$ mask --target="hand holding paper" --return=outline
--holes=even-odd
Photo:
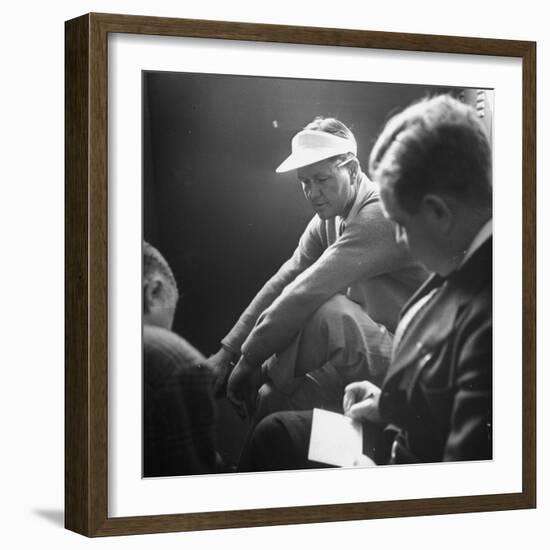
[[[380,388],[374,384],[368,381],[359,381],[346,385],[343,401],[343,406],[344,414],[354,420],[361,421],[368,421],[372,423],[381,424],[382,420],[378,411],[378,403],[381,392]]]

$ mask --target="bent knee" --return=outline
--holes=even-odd
[[[257,392],[256,410],[255,415],[257,422],[273,412],[284,410],[288,408],[288,397],[275,388],[272,383],[264,383]]]
[[[281,411],[270,414],[261,420],[254,429],[253,435],[253,439],[257,445],[269,444],[270,446],[283,448],[287,449],[291,441],[291,435],[299,428],[303,422],[302,417],[308,417],[312,412]],[[307,430],[304,430],[304,434],[306,434]]]
[[[337,294],[332,297],[321,305],[308,319],[307,323],[316,324],[320,322],[340,318],[354,305],[348,298],[341,294]]]
[[[252,439],[257,444],[261,444],[267,442],[272,442],[281,438],[283,428],[279,419],[281,412],[277,412],[268,415],[258,423],[254,430]]]

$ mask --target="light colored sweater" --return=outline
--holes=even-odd
[[[263,287],[243,313],[235,325],[222,341],[223,346],[237,353],[240,351],[251,365],[259,365],[278,351],[286,348],[297,334],[308,317],[328,299],[338,293],[342,293],[362,307],[373,320],[386,326],[389,331],[394,332],[401,307],[427,277],[426,271],[415,262],[404,248],[396,244],[392,223],[385,218],[381,209],[378,187],[361,173],[355,200],[346,218],[339,217],[323,220],[316,215],[308,224],[293,255]]]

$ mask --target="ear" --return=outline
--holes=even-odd
[[[360,170],[360,167],[359,162],[357,158],[353,158],[348,164],[349,168],[348,168],[350,176],[350,179],[353,184],[357,183]]]
[[[145,286],[144,298],[146,303],[147,310],[150,310],[152,306],[160,300],[161,300],[163,291],[163,284],[161,279],[157,278],[152,278]]]
[[[428,222],[437,230],[445,234],[449,233],[452,229],[454,224],[454,215],[452,210],[447,203],[440,195],[428,194],[423,197],[421,204],[422,211]]]

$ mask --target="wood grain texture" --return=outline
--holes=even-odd
[[[448,514],[520,509],[531,507],[523,495],[519,493],[502,495],[485,495],[470,497],[442,498],[343,504],[280,508],[213,512],[192,514],[183,514],[129,517],[108,519],[93,536],[127,535],[181,531],[303,524],[336,521],[346,521]]]
[[[65,283],[65,526],[80,533],[88,532],[88,516],[90,508],[89,449],[89,418],[88,397],[90,388],[88,377],[88,308],[88,241],[89,229],[87,216],[88,206],[88,177],[89,139],[88,92],[89,78],[88,63],[89,53],[88,34],[88,17],[81,17],[65,24],[65,77],[67,85],[65,91]]]
[[[92,15],[95,21],[104,26],[106,32],[113,32],[173,36],[181,36],[237,40],[354,47],[448,53],[479,54],[487,55],[521,57],[530,43],[521,41],[420,34],[383,32],[373,31],[247,23],[135,16],[96,13]]]
[[[89,268],[90,272],[89,291],[90,307],[89,312],[90,340],[89,369],[90,390],[89,394],[90,460],[91,497],[90,526],[92,532],[97,531],[104,523],[107,516],[108,504],[108,473],[107,469],[108,429],[108,374],[108,198],[107,151],[107,37],[100,26],[90,16],[89,101],[90,123],[89,191],[90,201],[88,214],[91,229],[89,239]]]
[[[99,536],[321,522],[528,508],[536,506],[536,422],[535,413],[536,255],[536,158],[535,154],[536,134],[536,48],[533,42],[317,28],[102,14],[90,14],[66,22],[66,96],[65,101],[66,123],[66,200],[65,227],[66,297],[65,416],[66,528],[88,536]],[[108,439],[107,381],[108,349],[107,327],[108,253],[107,122],[107,39],[110,32],[320,45],[344,46],[515,57],[521,58],[523,63],[523,468],[523,489],[521,493],[510,494],[283,508],[116,518],[108,518],[108,476],[107,461]]]
[[[523,58],[523,144],[522,156],[523,170],[522,178],[523,240],[522,244],[523,252],[523,368],[522,374],[523,386],[523,491],[529,501],[531,507],[536,507],[536,46],[533,42],[525,51]]]

